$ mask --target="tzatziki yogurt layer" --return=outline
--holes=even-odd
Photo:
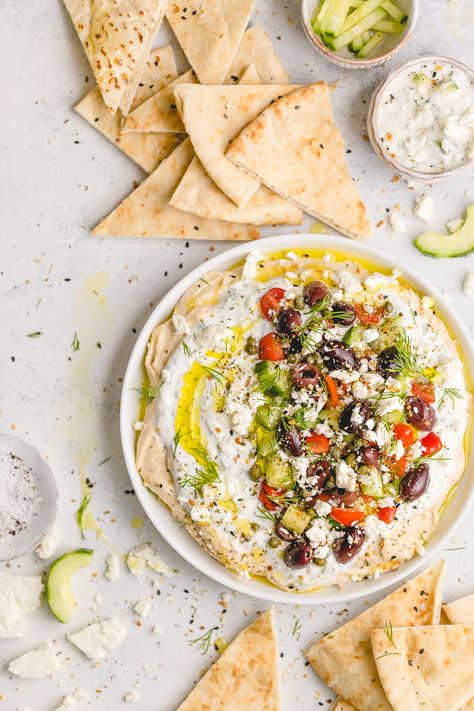
[[[146,361],[156,396],[148,408],[138,445],[139,468],[145,481],[160,496],[167,486],[177,506],[167,503],[196,539],[217,558],[242,575],[261,575],[282,589],[304,592],[339,582],[377,576],[424,550],[424,544],[436,527],[441,506],[464,470],[464,446],[470,397],[461,356],[446,327],[436,314],[432,299],[419,296],[394,274],[373,273],[358,263],[341,261],[329,254],[320,259],[293,253],[273,260],[253,252],[243,267],[226,274],[219,287],[206,274],[199,293],[204,307],[196,318],[196,296],[186,312],[181,304],[170,321],[156,329]],[[162,370],[155,372],[164,344],[169,344],[176,339]]]
[[[474,149],[474,79],[460,67],[445,61],[435,61],[429,60],[416,65],[411,64],[396,74],[387,84],[380,98],[377,115],[378,138],[389,156],[403,166],[419,172],[438,173],[462,166],[472,158]]]

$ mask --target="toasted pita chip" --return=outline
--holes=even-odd
[[[413,711],[417,709],[429,709],[429,711],[458,711],[474,693],[474,625],[431,626],[391,629],[389,636],[384,629],[374,629],[371,636],[373,653],[379,677],[387,697],[394,711]]]
[[[474,594],[443,605],[443,610],[451,624],[474,624]]]
[[[281,63],[268,36],[260,25],[254,25],[245,32],[236,55],[233,60],[231,66],[224,83],[229,84],[237,83],[243,72],[250,63],[254,63],[262,84],[289,84],[289,78],[287,73]]]
[[[88,122],[141,167],[147,173],[153,172],[162,160],[169,155],[180,142],[179,136],[165,133],[135,134],[124,135],[121,130],[123,119],[120,110],[113,116],[108,110],[104,103],[98,87],[94,87],[74,108]],[[132,107],[137,106],[176,77],[176,67],[172,47],[168,45],[150,52]]]
[[[152,96],[134,111],[130,113],[123,129],[123,133],[134,132],[154,132],[185,133],[184,126],[177,110],[174,95],[174,87],[181,83],[189,84],[198,82],[193,70],[189,70],[166,86],[160,91]]]
[[[260,181],[247,175],[226,158],[225,153],[230,143],[248,123],[273,101],[297,88],[289,85],[243,86],[206,86],[181,84],[174,87],[175,100],[187,132],[191,139],[195,151],[205,170],[220,189],[239,207],[244,207],[260,186]]]
[[[179,707],[177,711],[234,711],[240,710],[280,711],[280,703],[278,663],[278,648],[273,609],[261,614],[258,619],[237,636],[199,682],[187,698]]]
[[[194,155],[190,141],[186,140],[132,193],[92,231],[95,236],[137,237],[173,237],[183,239],[246,240],[256,239],[260,235],[257,227],[203,219],[169,206],[169,201],[177,186],[189,166]]]
[[[327,83],[319,82],[303,88],[275,102],[245,128],[232,144],[226,154],[228,158],[252,177],[296,204],[302,209],[346,235],[355,238],[362,238],[370,235],[370,225],[363,202],[346,167],[343,137],[333,122]]]
[[[435,566],[416,577],[375,605],[310,647],[306,655],[317,674],[340,696],[362,711],[392,711],[379,680],[371,648],[370,636],[372,629],[382,628],[390,623],[394,626],[430,625],[439,623],[443,591],[444,571],[444,562],[442,561]]]
[[[64,0],[66,6],[93,70],[100,91],[109,110],[114,114],[119,107],[127,87],[132,86],[122,107],[131,103],[148,57],[153,39],[161,24],[168,0]]]
[[[201,84],[222,84],[238,48],[254,7],[255,0],[205,0],[170,0],[165,14],[178,41]],[[246,60],[248,64],[253,60]]]

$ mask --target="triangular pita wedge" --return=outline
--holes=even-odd
[[[254,64],[250,64],[243,72],[240,79],[239,84],[244,85],[257,85],[261,83],[258,73]]]
[[[194,155],[190,141],[186,140],[132,193],[92,231],[97,236],[138,237],[170,237],[186,239],[245,240],[257,239],[260,233],[257,227],[203,219],[169,206],[169,201],[177,186],[187,169]]]
[[[171,153],[180,141],[177,136],[165,133],[135,134],[124,135],[121,129],[123,120],[120,110],[113,116],[108,110],[104,103],[98,87],[94,87],[74,108],[79,114],[130,158],[136,162],[145,172],[151,173],[167,155]],[[132,107],[137,106],[176,77],[176,67],[172,47],[168,45],[150,52]]]
[[[278,650],[274,614],[273,610],[269,610],[239,634],[202,678],[184,702],[179,706],[178,711],[280,711],[278,659]]]
[[[310,647],[306,655],[314,669],[324,682],[340,696],[362,711],[392,711],[377,676],[376,667],[372,653],[370,636],[372,629],[382,628],[390,623],[394,626],[430,625],[439,623],[443,591],[444,561],[424,572],[375,605]]]
[[[247,175],[226,158],[225,153],[230,143],[248,123],[273,101],[297,88],[290,85],[240,86],[209,86],[180,84],[174,87],[175,101],[196,153],[207,173],[221,190],[239,207],[243,207],[259,188],[260,181]]]
[[[440,625],[434,626],[391,629],[389,636],[384,629],[374,629],[371,636],[373,653],[379,677],[388,699],[394,711],[458,711],[474,693],[474,625]]]
[[[443,610],[451,624],[474,624],[474,594],[443,605]]]
[[[115,113],[129,84],[134,88],[127,100],[131,103],[142,74],[151,46],[151,41],[158,30],[164,15],[168,0],[64,0],[67,9],[84,48],[105,103],[111,112]]]
[[[268,36],[260,25],[254,25],[245,32],[236,55],[233,60],[230,68],[224,82],[226,84],[230,84],[237,83],[246,67],[251,63],[255,65],[262,84],[288,84],[289,80],[288,75],[281,63]]]
[[[170,0],[166,12],[166,16],[178,41],[201,84],[222,84],[238,48],[254,7],[255,0],[183,0]],[[251,63],[251,59],[246,62]]]
[[[123,129],[124,133],[133,132],[157,132],[184,133],[185,129],[177,110],[174,95],[174,86],[180,83],[197,83],[197,79],[193,71],[189,71],[177,78],[151,97],[135,110],[130,113]]]
[[[245,128],[232,144],[227,152],[227,157],[251,176],[266,184],[269,188],[295,203],[302,209],[346,235],[355,238],[362,238],[370,235],[370,225],[363,202],[346,167],[343,137],[333,122],[328,88],[323,81],[303,88],[275,102]]]

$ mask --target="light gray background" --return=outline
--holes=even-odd
[[[248,597],[224,590],[178,558],[146,521],[140,532],[132,528],[131,519],[144,516],[134,497],[123,493],[130,486],[121,456],[118,425],[121,379],[138,329],[158,300],[184,273],[229,245],[159,240],[99,240],[90,237],[90,229],[130,191],[134,182],[144,177],[138,169],[70,109],[93,84],[91,72],[60,0],[0,1],[1,126],[0,379],[0,432],[14,432],[36,444],[51,463],[60,491],[61,552],[82,545],[74,518],[80,498],[78,473],[82,467],[93,482],[93,507],[113,544],[125,551],[140,542],[152,540],[168,563],[180,570],[174,578],[161,584],[152,615],[138,627],[131,607],[154,590],[147,579],[139,582],[123,569],[121,579],[113,584],[102,578],[108,547],[91,539],[86,542],[96,550],[92,571],[81,574],[75,587],[79,606],[70,625],[60,626],[45,607],[29,619],[27,638],[0,644],[0,708],[12,711],[24,705],[35,711],[50,711],[63,695],[79,685],[89,693],[84,708],[121,709],[123,696],[137,681],[141,697],[135,707],[145,711],[172,711],[216,655],[212,649],[204,658],[189,642],[214,624],[228,641],[266,605]],[[258,0],[253,20],[264,24],[295,84],[321,79],[339,82],[334,98],[337,121],[352,152],[347,158],[376,227],[371,242],[403,259],[448,294],[472,333],[474,326],[473,302],[461,292],[462,277],[474,264],[469,258],[438,261],[421,256],[410,243],[425,227],[412,213],[415,193],[383,166],[366,140],[365,118],[368,99],[379,80],[401,61],[436,52],[474,64],[474,47],[467,38],[468,5],[458,31],[446,0],[422,0],[421,20],[411,44],[388,66],[365,72],[346,72],[320,59],[306,41],[299,20],[299,1]],[[316,607],[278,606],[284,710],[325,708],[333,697],[305,665],[302,652],[308,644],[374,600],[362,600],[349,605]],[[52,680],[22,681],[4,671],[7,661],[40,643],[112,614],[122,614],[130,621],[128,639],[102,664],[94,668],[72,645],[64,644],[69,665]],[[444,553],[448,563],[447,599],[474,591],[472,568],[473,529],[468,518]],[[437,204],[431,227],[443,230],[447,219],[457,218],[474,199],[472,170],[428,190]],[[400,203],[408,225],[408,236],[392,236],[386,226],[386,209]],[[10,566],[12,571],[42,571],[46,566],[32,556]],[[80,353],[71,353],[71,341],[76,330],[82,343]],[[163,27],[156,45],[164,44],[170,36]],[[218,601],[228,592],[227,614]],[[161,636],[150,634],[154,624],[164,628]],[[27,338],[32,331],[42,331],[40,339]],[[100,604],[93,602],[97,592],[103,596]],[[302,628],[292,636],[297,620]]]

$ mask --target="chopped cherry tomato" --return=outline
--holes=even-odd
[[[285,291],[281,288],[276,287],[271,289],[263,295],[260,301],[260,305],[262,313],[265,319],[270,321],[275,316],[279,309],[279,305],[283,300],[285,296]]]
[[[422,398],[429,403],[433,403],[436,401],[435,392],[435,388],[433,384],[427,383],[414,383],[412,386],[412,393],[417,396]]]
[[[362,325],[375,325],[381,322],[385,309],[383,306],[375,308],[368,312],[363,305],[359,304],[354,304],[355,309],[356,313],[358,319]]]
[[[268,333],[260,340],[259,347],[259,357],[261,360],[280,361],[284,359],[284,351],[280,341],[276,333]]]
[[[275,510],[279,508],[279,504],[274,502],[270,497],[274,498],[280,496],[284,493],[283,489],[276,487],[271,487],[265,480],[262,484],[259,494],[259,498],[260,502],[264,505],[266,509],[271,511]]]
[[[338,392],[336,384],[332,377],[328,374],[324,376],[324,381],[326,385],[329,397],[330,404],[332,408],[337,408],[340,402],[340,398]]]
[[[407,466],[407,459],[404,454],[400,459],[396,460],[395,457],[388,457],[388,461],[387,463],[391,471],[398,476],[401,477],[405,474]]]
[[[365,518],[366,514],[362,511],[353,510],[348,508],[332,508],[331,515],[330,513],[332,519],[344,526],[351,526]]]
[[[315,454],[324,454],[328,452],[330,447],[330,439],[325,436],[326,435],[314,433],[307,437],[306,438],[306,443],[311,452]]]
[[[431,432],[421,439],[422,453],[422,457],[430,457],[440,451],[443,447],[442,441],[439,436],[432,432]]]
[[[402,423],[398,423],[393,426],[393,431],[395,438],[399,441],[401,441],[405,449],[407,449],[414,444],[415,440],[415,435],[412,427],[407,424]]]
[[[397,506],[391,507],[382,507],[378,509],[378,518],[382,521],[388,524],[392,522],[395,518],[397,511]]]
[[[360,499],[362,499],[365,503],[369,504],[372,503],[375,499],[375,497],[374,496],[361,493],[358,495]]]

